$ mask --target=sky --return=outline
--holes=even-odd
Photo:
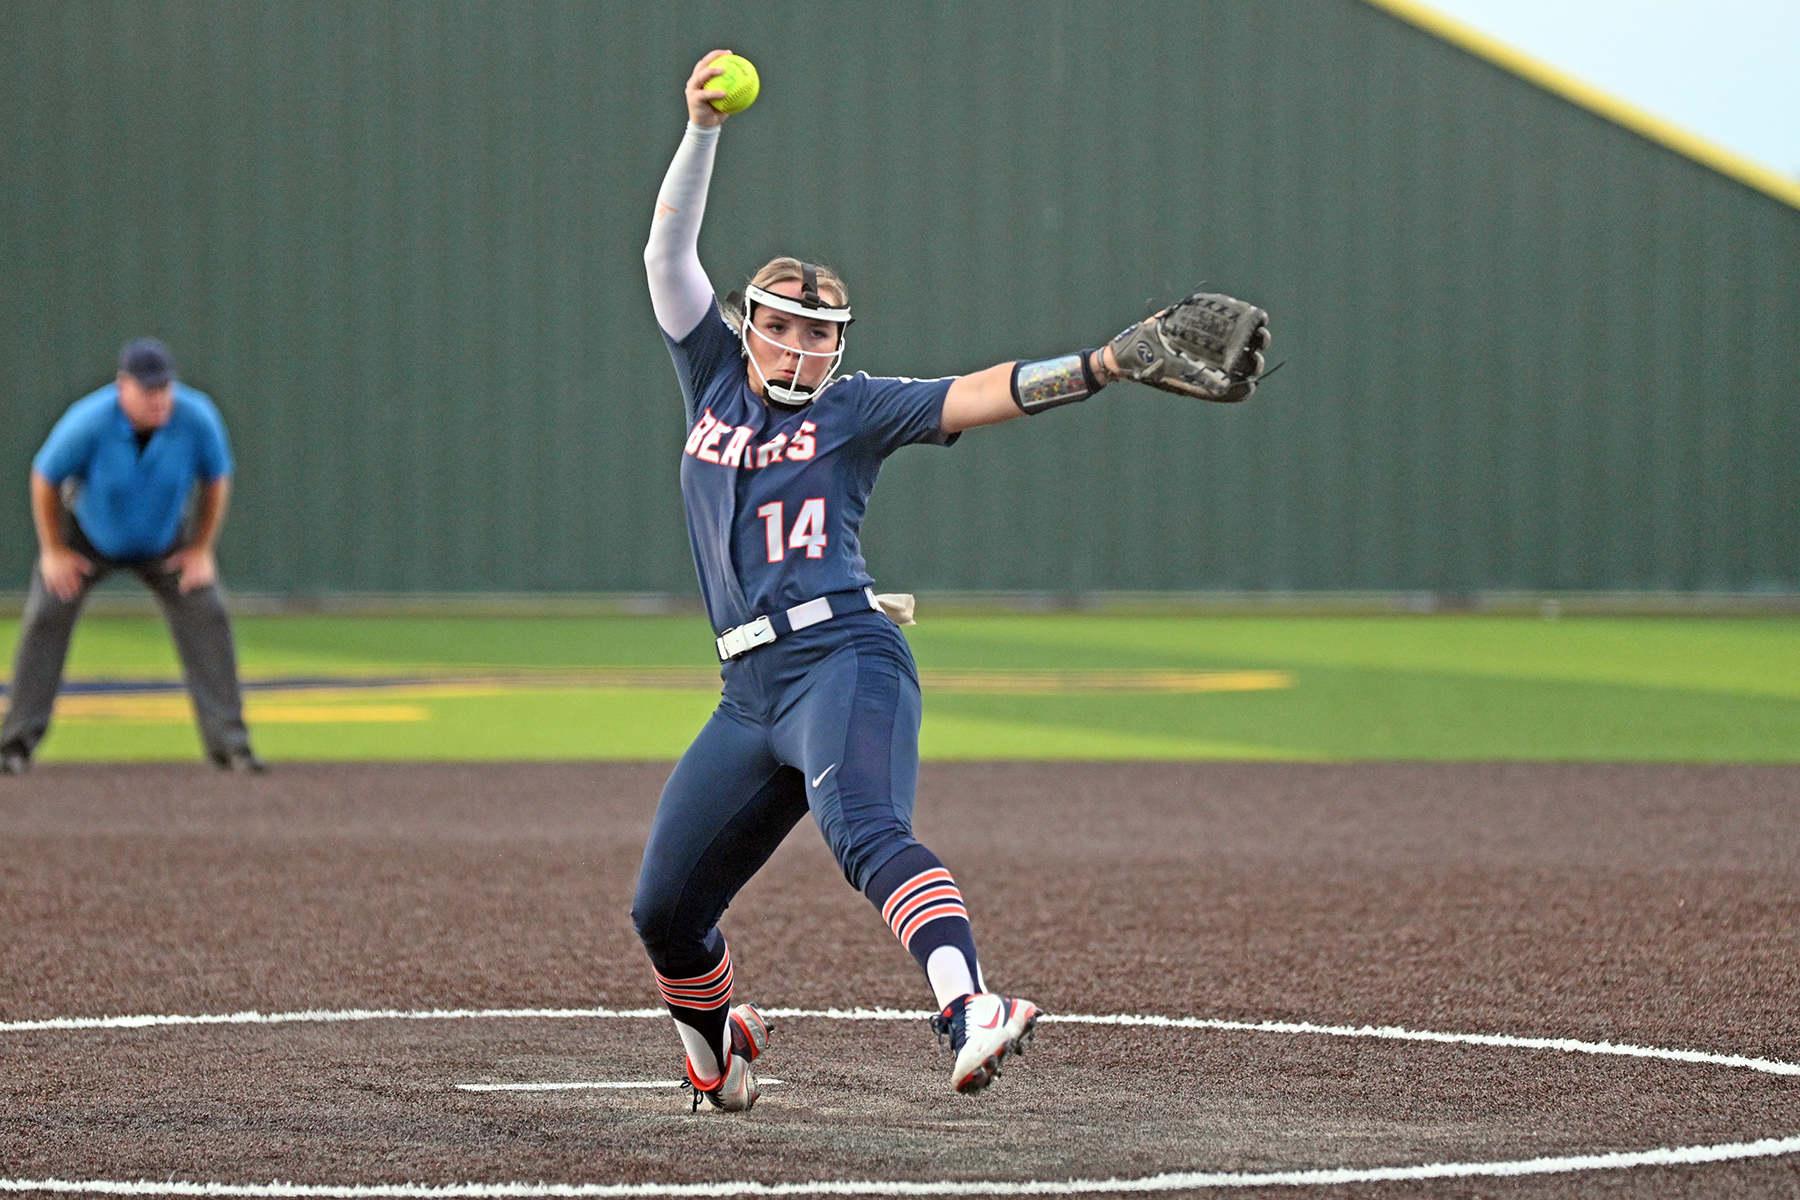
[[[1656,115],[1786,176],[1800,179],[1800,0],[1424,0],[1439,11]]]

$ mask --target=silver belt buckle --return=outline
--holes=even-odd
[[[749,623],[728,630],[715,640],[721,661],[730,661],[754,648],[776,641],[777,636],[768,617],[762,616]]]

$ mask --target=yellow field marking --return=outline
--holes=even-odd
[[[1274,690],[1292,687],[1295,680],[1290,672],[1267,670],[1234,671],[1098,669],[1058,671],[1032,670],[942,670],[922,672],[922,687],[929,691],[966,694],[1190,693]]]
[[[335,687],[337,686],[261,690],[250,692],[246,697],[246,705],[281,703],[366,700],[372,697],[394,700],[454,699],[508,695],[563,686],[550,684],[537,687],[523,687],[495,682],[485,682],[455,681]]]
[[[977,694],[1056,694],[1205,692],[1275,690],[1295,686],[1291,672],[1266,670],[1110,669],[1058,670],[1032,669],[926,669],[921,672],[921,685],[928,691]],[[446,676],[431,680],[263,693],[334,699],[373,694],[421,699],[504,694],[548,690],[689,690],[717,692],[721,684],[714,668],[640,667],[541,671],[471,676]]]
[[[78,694],[61,697],[55,707],[57,721],[73,723],[185,723],[193,720],[192,708],[185,694]],[[254,696],[246,702],[246,718],[257,723],[367,723],[429,721],[430,710],[418,704],[335,704],[266,703]]]
[[[427,721],[432,711],[421,702],[561,691],[619,691],[670,690],[718,693],[718,674],[710,668],[652,667],[532,672],[360,684],[347,680],[340,686],[281,688],[250,692],[246,699],[246,717],[261,723],[366,723]],[[1232,670],[1110,669],[1060,670],[1010,669],[968,670],[947,669],[922,671],[923,690],[937,694],[1020,695],[1167,694],[1277,690],[1295,686],[1292,673],[1273,670]],[[180,723],[192,720],[192,709],[185,693],[116,691],[66,694],[57,700],[57,719],[78,723]]]
[[[253,702],[246,705],[248,719],[258,723],[371,723],[427,721],[431,719],[431,712],[426,706],[414,704],[354,705],[308,705],[288,704],[260,705]]]
[[[406,680],[360,682],[352,677],[341,677],[341,686],[267,689],[258,693],[264,696],[285,696],[334,699],[375,695],[414,698],[458,698],[515,694],[521,692],[555,690],[700,690],[717,692],[722,684],[716,667],[635,667],[615,668],[552,669],[471,673],[441,672]]]

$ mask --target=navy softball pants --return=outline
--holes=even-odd
[[[912,815],[917,783],[921,701],[915,666],[905,639],[884,614],[854,613],[801,630],[724,665],[721,703],[665,784],[645,851],[631,915],[657,973],[666,980],[703,980],[722,955],[716,924],[732,899],[809,810],[851,885],[863,892],[882,867],[913,845]]]

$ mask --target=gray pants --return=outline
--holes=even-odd
[[[126,569],[137,575],[157,598],[178,652],[208,758],[222,766],[233,751],[248,749],[231,624],[219,588],[214,584],[182,594],[177,574],[163,567],[163,558],[117,561],[100,556],[76,529],[70,543],[96,566],[74,598],[65,602],[48,591],[38,567],[33,570],[28,600],[22,617],[6,717],[0,729],[0,749],[17,749],[30,756],[47,730],[73,630],[88,590],[113,570]]]

